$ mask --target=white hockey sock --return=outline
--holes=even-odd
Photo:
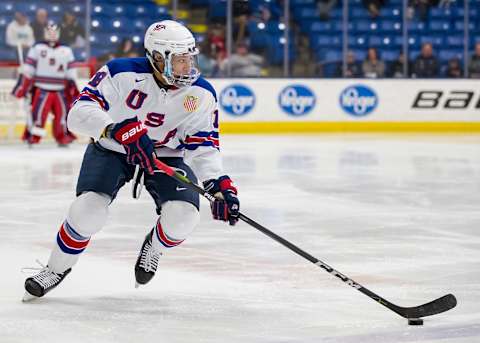
[[[85,249],[89,243],[90,237],[84,237],[79,234],[71,227],[66,220],[61,226],[56,239],[56,243],[49,259],[48,264],[49,268],[56,273],[61,273],[70,268],[78,261],[80,255]]]
[[[154,228],[154,234],[152,240],[152,245],[154,249],[161,251],[174,247],[182,243],[193,231],[199,221],[199,212],[193,204],[182,201],[168,201],[162,205],[161,215]]]

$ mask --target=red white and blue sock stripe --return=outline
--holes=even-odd
[[[62,251],[68,254],[79,254],[83,252],[89,243],[90,237],[84,237],[79,234],[69,225],[66,220],[62,225],[57,235],[57,243]]]
[[[164,231],[161,225],[159,220],[157,223],[155,231],[156,232],[156,236],[162,245],[166,247],[167,248],[171,248],[176,246],[182,243],[185,240],[181,240],[173,239],[167,236]]]

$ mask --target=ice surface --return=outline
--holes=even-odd
[[[139,201],[130,198],[130,184],[122,190],[110,210],[110,218],[104,230],[96,235],[78,263],[60,287],[35,302],[22,303],[24,275],[21,268],[35,266],[35,258],[46,262],[57,231],[74,196],[74,189],[84,147],[79,144],[64,150],[45,144],[30,150],[20,145],[0,146],[0,342],[124,343],[131,342],[237,342],[294,343],[341,342],[355,343],[438,342],[472,343],[480,341],[480,136],[322,135],[318,136],[224,136],[222,142],[226,171],[238,185],[244,213],[366,287],[401,306],[415,306],[448,293],[457,295],[458,307],[448,312],[426,319],[423,327],[408,326],[406,321],[244,223],[233,228],[211,221],[207,203],[202,202],[202,219],[198,228],[187,241],[164,256],[156,278],[146,286],[135,290],[133,268],[137,253],[145,234],[155,221],[154,205],[145,191]]]

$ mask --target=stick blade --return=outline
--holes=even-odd
[[[406,318],[419,318],[433,315],[445,312],[453,308],[457,305],[457,300],[453,294],[448,294],[446,295],[427,303],[419,306],[406,308],[402,308],[399,314]]]

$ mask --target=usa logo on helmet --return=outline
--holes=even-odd
[[[153,30],[154,31],[159,31],[163,29],[166,29],[166,26],[162,24],[158,24],[158,26],[157,24]]]

